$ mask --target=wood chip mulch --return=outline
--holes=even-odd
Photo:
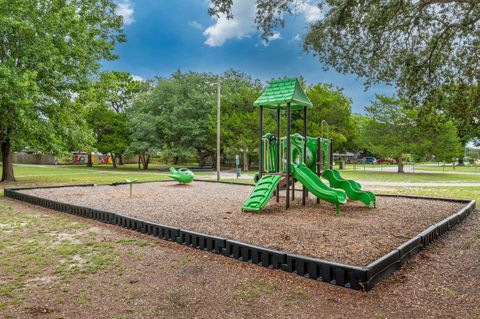
[[[283,196],[278,204],[273,197],[261,215],[241,211],[242,203],[248,198],[252,188],[248,186],[201,182],[197,181],[190,185],[180,185],[175,182],[149,183],[133,185],[133,198],[129,197],[129,185],[25,190],[26,193],[54,200],[122,214],[166,225],[222,237],[268,248],[359,266],[365,266],[387,253],[431,225],[460,210],[463,204],[433,200],[384,197],[378,196],[377,208],[369,209],[359,202],[349,202],[342,207],[339,215],[335,215],[335,207],[327,202],[316,203],[316,199],[311,194],[306,206],[301,206],[301,192],[297,192],[296,199],[286,211]]]

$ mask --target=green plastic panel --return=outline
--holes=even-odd
[[[298,165],[292,165],[293,176],[301,183],[314,195],[320,199],[337,205],[346,203],[346,194],[342,191],[336,190],[324,184],[322,180],[313,172],[307,167],[303,163]]]
[[[243,210],[259,212],[263,209],[270,199],[277,185],[281,179],[281,176],[275,175],[266,175],[261,178],[256,184],[254,189],[247,200],[242,207]]]
[[[312,104],[299,83],[298,79],[295,78],[291,79],[271,81],[258,99],[254,102],[254,106],[261,106],[272,109],[276,109],[287,110],[287,103],[290,103],[291,109],[294,110],[299,110],[305,107],[310,108]]]
[[[331,187],[336,188],[343,189],[347,195],[350,200],[356,200],[360,201],[370,208],[372,203],[375,207],[376,201],[376,197],[372,192],[361,190],[360,185],[356,182],[352,180],[347,180],[341,177],[340,173],[336,170],[325,170],[323,175],[329,182]]]

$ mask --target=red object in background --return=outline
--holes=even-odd
[[[387,159],[381,158],[383,159],[378,159],[377,162],[379,164],[395,164],[398,162],[394,159]]]

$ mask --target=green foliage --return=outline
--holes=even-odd
[[[320,136],[332,138],[335,146],[335,150],[339,151],[350,147],[354,134],[354,125],[352,121],[351,100],[345,96],[340,89],[328,84],[319,83],[307,89],[307,95],[313,104],[313,108],[307,113],[307,131],[310,136]],[[322,121],[328,122],[328,133],[325,126],[322,130]],[[298,126],[298,120],[294,123]]]
[[[257,99],[261,92],[262,87],[258,81],[253,81],[250,77],[243,73],[231,70],[224,73],[222,77],[221,124],[221,132],[224,155],[229,159],[233,159],[235,155],[242,153],[243,157],[243,168],[248,171],[249,163],[254,155],[258,156],[259,134],[259,113],[258,108],[253,108],[253,102]],[[265,111],[264,124],[264,132],[273,132],[275,129],[274,118]],[[210,119],[210,129],[212,135],[216,130],[216,117],[212,116]]]
[[[135,81],[129,73],[112,71],[102,73],[97,81],[89,89],[82,93],[78,99],[78,103],[88,106],[89,112],[87,117],[88,123],[95,134],[97,139],[95,145],[97,150],[104,154],[111,153],[113,166],[116,167],[116,158],[123,155],[130,143],[130,133],[127,126],[127,119],[126,112],[136,94],[147,89],[149,84],[139,81]]]
[[[393,85],[399,90],[399,95],[409,99],[412,104],[436,103],[436,107],[446,112],[455,125],[459,136],[464,144],[480,135],[478,127],[480,91],[476,84],[480,78],[480,61],[477,56],[480,49],[480,4],[475,0],[429,1],[401,1],[397,0],[377,1],[346,1],[318,0],[314,3],[322,10],[321,19],[310,25],[304,38],[304,49],[315,54],[324,65],[344,74],[353,74],[366,79],[366,86],[376,83],[385,83]],[[256,24],[266,42],[276,27],[284,25],[285,13],[293,13],[310,1],[304,0],[256,0]],[[213,15],[225,14],[231,18],[233,0],[210,0],[209,14]]]
[[[377,100],[370,106],[366,108],[370,118],[368,119],[363,118],[362,128],[359,132],[364,134],[357,143],[375,154],[386,157],[396,158],[399,162],[399,173],[401,170],[401,160],[404,153],[413,153],[418,158],[429,158],[433,156],[439,159],[450,159],[461,152],[461,146],[454,124],[443,116],[428,112],[424,114],[422,109],[411,105],[404,100],[377,95]]]
[[[372,119],[366,116],[357,114],[353,114],[351,120],[353,124],[354,128],[354,135],[352,139],[352,144],[348,146],[350,150],[355,151],[366,151],[369,147],[369,142],[367,134],[367,129],[370,122]]]
[[[260,95],[261,87],[258,81],[254,82],[246,74],[231,70],[218,77],[208,73],[198,73],[194,72],[182,73],[178,71],[168,78],[160,78],[150,90],[139,95],[128,112],[129,123],[132,133],[132,141],[127,152],[136,154],[160,152],[163,160],[174,159],[174,164],[179,160],[198,160],[203,166],[208,158],[213,158],[215,149],[217,84],[219,77],[222,83],[221,118],[222,123],[221,128],[223,152],[232,156],[241,150],[249,154],[256,149],[258,142],[258,112],[253,107],[253,101]]]
[[[428,96],[425,103],[425,108],[431,112],[440,111],[453,121],[457,129],[459,137],[463,145],[480,136],[480,126],[478,122],[480,117],[480,87],[475,85],[465,85],[454,84],[441,86]]]
[[[314,52],[323,63],[342,73],[353,73],[367,79],[367,83],[385,82],[396,84],[403,92],[413,95],[424,93],[445,83],[473,83],[479,80],[478,72],[480,65],[477,56],[480,46],[478,39],[479,31],[480,8],[477,0],[425,1],[400,1],[396,0],[378,1],[363,1],[359,0],[347,1],[318,0],[314,2],[323,10],[321,19],[311,24],[305,37],[305,49]],[[285,17],[284,12],[292,13],[309,1],[305,0],[256,0],[256,26],[263,31],[263,36],[266,41],[276,26],[283,26]],[[210,14],[217,15],[221,13],[232,16],[232,0],[211,0]]]
[[[21,2],[8,0],[0,2],[0,115],[0,144],[14,144],[16,149],[27,148],[56,153],[69,149],[81,149],[92,142],[92,136],[85,120],[85,107],[72,101],[75,94],[84,88],[90,76],[99,70],[99,61],[103,59],[110,60],[115,58],[113,51],[115,43],[125,40],[122,31],[122,18],[115,13],[116,4],[109,1],[25,1]]]
[[[190,154],[195,151],[201,156],[208,152],[211,141],[209,134],[209,116],[213,113],[214,97],[214,88],[211,84],[215,84],[215,78],[212,74],[194,72],[182,73],[178,71],[168,79],[159,79],[152,89],[139,95],[129,110],[129,124],[132,134],[132,142],[128,148],[126,153],[138,154],[147,160],[152,153],[167,149],[169,154],[177,158],[186,153]]]

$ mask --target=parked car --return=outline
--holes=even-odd
[[[376,158],[372,157],[364,157],[362,158],[357,160],[357,163],[362,164],[376,164],[377,162]]]
[[[396,160],[394,159],[389,159],[381,158],[383,159],[379,159],[375,162],[378,164],[396,164]]]

